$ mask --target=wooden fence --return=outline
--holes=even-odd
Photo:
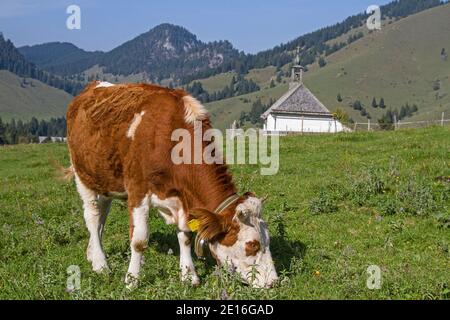
[[[373,122],[369,119],[368,122],[355,122],[353,125],[352,130],[356,132],[357,131],[376,131],[385,129],[386,126],[391,127],[390,129],[397,130],[412,128],[423,128],[433,126],[450,126],[450,119],[445,119],[445,113],[442,113],[441,119],[437,120],[412,121],[406,121],[398,120],[394,119],[394,123],[390,124],[385,124],[384,128],[377,122]]]

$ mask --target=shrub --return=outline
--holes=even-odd
[[[365,205],[372,197],[383,193],[385,190],[386,183],[384,178],[380,169],[373,169],[371,168],[364,172],[362,175],[351,182],[350,193],[351,199],[354,204],[361,206]]]
[[[413,215],[429,215],[437,210],[437,203],[436,203],[432,188],[423,181],[417,182],[413,181],[409,181],[406,185],[401,186],[398,195],[398,197],[402,203],[402,208],[404,212]]]
[[[437,80],[433,82],[433,90],[435,91],[439,91],[441,87],[440,81],[438,80]]]
[[[397,214],[400,210],[399,209],[399,205],[395,198],[384,196],[385,197],[380,197],[377,202],[378,204],[378,208],[380,212],[381,215],[386,216],[393,215]]]
[[[326,190],[324,189],[320,191],[318,196],[311,201],[309,207],[309,211],[313,214],[335,213],[338,209],[335,193],[334,195],[331,191],[332,190]]]
[[[285,239],[286,237],[287,232],[286,231],[286,225],[284,219],[284,215],[280,213],[277,213],[274,219],[274,223],[276,227],[277,232],[281,239]]]
[[[326,60],[322,57],[321,57],[318,62],[318,63],[320,67],[321,68],[325,67],[327,64]]]

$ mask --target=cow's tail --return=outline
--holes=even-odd
[[[49,158],[49,162],[53,167],[55,170],[55,174],[57,179],[62,182],[69,182],[73,180],[75,175],[75,171],[73,165],[67,168],[63,166],[53,158]]]

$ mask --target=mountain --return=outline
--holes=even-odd
[[[54,42],[31,46],[24,46],[17,49],[28,61],[31,61],[41,68],[58,75],[64,76],[76,74],[80,73],[94,65],[102,55],[102,52],[89,52],[81,49],[70,43],[64,42]]]
[[[363,37],[325,57],[327,64],[322,68],[318,66],[317,59],[308,66],[309,71],[305,75],[304,81],[309,88],[331,111],[335,111],[338,107],[344,109],[355,121],[368,122],[367,117],[351,107],[352,102],[359,100],[375,123],[388,109],[398,110],[407,103],[411,106],[415,103],[419,109],[411,118],[407,118],[403,121],[439,119],[444,111],[450,117],[450,60],[445,60],[440,56],[443,48],[450,52],[450,34],[445,30],[450,30],[450,4],[444,4],[401,19],[385,19],[381,31],[370,32],[364,27],[355,28],[345,34],[325,43],[330,44],[342,41],[352,35],[364,32]],[[282,81],[272,88],[267,84],[278,75],[272,66],[259,69],[254,69],[249,72],[262,74],[266,77],[258,83],[263,89],[258,92],[207,104],[215,124],[219,128],[227,128],[234,120],[238,120],[242,112],[250,112],[253,103],[260,99],[265,103],[278,98],[287,90],[289,79],[284,77]],[[382,97],[387,105],[386,109],[374,108],[371,105],[374,96],[378,103]],[[201,81],[206,86],[212,83],[218,87],[217,80],[225,77],[218,75]],[[283,73],[289,70],[289,64],[280,68]],[[337,101],[338,93],[344,98],[342,102]]]
[[[36,66],[34,63],[28,61],[19,51],[10,40],[5,39],[2,33],[0,31],[0,70],[7,70],[15,74],[20,77],[28,77],[42,82],[51,86],[65,91],[70,94],[76,94],[80,92],[83,86],[80,82],[64,77],[57,76]]]
[[[233,78],[253,81],[263,90],[207,104],[218,127],[226,128],[234,119],[239,119],[242,112],[248,112],[259,98],[265,104],[281,95],[286,90],[290,66],[297,47],[301,48],[301,63],[309,68],[305,80],[312,90],[333,111],[339,106],[345,109],[356,120],[368,120],[359,112],[348,106],[356,100],[361,101],[375,122],[382,110],[369,110],[371,99],[384,97],[389,107],[398,108],[404,103],[417,104],[420,110],[413,117],[418,117],[445,106],[448,95],[446,91],[447,77],[437,71],[447,69],[433,61],[428,64],[418,61],[417,65],[404,63],[417,45],[421,54],[430,48],[441,51],[433,37],[428,37],[427,32],[436,34],[443,48],[447,40],[444,30],[449,30],[444,21],[440,26],[423,24],[427,29],[416,31],[422,35],[417,41],[412,35],[404,38],[406,51],[382,37],[388,32],[394,34],[395,28],[408,31],[404,23],[426,12],[436,12],[444,8],[439,0],[397,0],[381,8],[385,18],[382,32],[369,32],[365,26],[366,14],[355,15],[342,22],[299,37],[290,42],[254,55],[248,55],[238,51],[227,41],[204,43],[184,28],[169,24],[162,24],[108,52],[87,52],[69,43],[53,43],[23,47],[18,50],[0,34],[0,69],[5,69],[20,77],[31,78],[72,94],[78,93],[86,82],[96,78],[112,82],[135,81],[150,81],[175,86],[190,84],[195,80],[205,87],[198,92],[215,94],[220,91],[234,92],[237,85]],[[372,60],[368,47],[378,51],[384,60]],[[401,75],[409,72],[406,88]],[[390,82],[394,90],[380,84],[381,81]],[[343,97],[343,102],[338,104],[335,97],[340,93]],[[418,68],[426,68],[419,76],[413,72]],[[320,69],[316,64],[319,59],[324,63]],[[406,59],[393,59],[388,53]],[[398,41],[402,41],[404,35],[400,32]],[[379,75],[382,70],[389,78]],[[432,86],[432,93],[424,89]],[[336,65],[344,69],[337,72]],[[363,63],[365,58],[372,63]],[[231,95],[214,95],[226,97]]]
[[[175,81],[179,81],[187,77],[201,77],[208,74],[212,70],[219,70],[215,73],[225,72],[232,69],[232,63],[241,54],[227,41],[218,41],[207,43],[201,41],[194,35],[182,27],[169,24],[162,24],[108,52],[87,52],[69,43],[50,43],[33,46],[20,47],[20,52],[28,59],[43,69],[65,76],[73,76],[97,65],[104,68],[103,72],[115,75],[127,75],[145,73],[149,80],[156,82],[166,79],[171,79]]]
[[[194,80],[205,78],[229,71],[235,71],[240,74],[246,74],[252,69],[273,66],[279,68],[291,62],[296,48],[300,47],[302,51],[300,58],[301,65],[307,65],[315,62],[318,57],[323,54],[329,55],[347,44],[344,42],[331,45],[326,42],[339,37],[364,24],[368,14],[362,13],[350,17],[340,23],[301,36],[289,42],[261,52],[257,54],[245,54],[235,49],[229,41],[220,41],[205,43],[197,39],[197,37],[184,28],[170,24],[162,24],[106,53],[100,52],[88,52],[68,43],[52,43],[20,48],[20,52],[29,60],[35,63],[41,68],[60,75],[79,78],[83,71],[100,70],[97,74],[88,73],[95,78],[118,79],[124,79],[131,75],[139,74],[141,79],[165,84],[184,85]],[[400,18],[440,5],[441,0],[398,0],[381,7],[382,12],[385,17]],[[84,73],[84,81],[89,80]]]
[[[168,78],[177,79],[198,74],[211,69],[214,69],[231,61],[240,54],[228,41],[223,41],[207,43],[202,42],[194,35],[181,27],[168,24],[162,24],[105,54],[100,64],[106,67],[106,71],[115,74],[129,74],[133,73],[146,72],[152,80],[160,80]]]
[[[346,109],[355,120],[367,122],[366,117],[361,116],[360,112],[349,107],[352,102],[359,100],[375,122],[390,108],[399,110],[407,103],[411,106],[416,104],[420,110],[409,120],[438,120],[445,111],[450,118],[450,62],[441,56],[442,49],[448,52],[450,48],[450,14],[450,5],[448,4],[415,14],[399,21],[386,24],[381,31],[370,33],[350,46],[339,51],[327,58],[327,65],[323,68],[317,68],[310,73],[306,75],[306,82],[318,97],[327,105],[334,109],[340,106]],[[386,109],[374,108],[370,105],[374,97],[378,103],[382,97],[385,101]],[[339,93],[343,100],[340,104],[336,98]]]
[[[348,17],[343,21],[334,25],[322,28],[313,32],[303,35],[285,44],[282,44],[268,50],[262,51],[254,55],[246,55],[240,64],[245,71],[256,68],[263,68],[269,66],[275,66],[280,67],[292,61],[293,55],[297,48],[301,48],[300,63],[305,66],[315,62],[318,57],[325,53],[331,53],[346,45],[346,43],[340,43],[335,48],[326,42],[337,38],[347,33],[356,28],[364,26],[368,17],[367,13],[362,13]],[[437,7],[443,3],[441,0],[397,0],[380,7],[383,17],[390,19],[397,19],[406,17],[431,8]]]

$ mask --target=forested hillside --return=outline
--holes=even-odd
[[[27,77],[38,80],[55,88],[63,90],[72,95],[79,93],[83,87],[82,83],[68,79],[64,77],[55,76],[55,75],[38,67],[33,63],[27,61],[10,40],[5,39],[2,33],[0,33],[0,70],[7,70],[15,74],[20,77]]]
[[[219,41],[208,43],[202,42],[185,28],[169,24],[162,24],[106,53],[96,52],[88,52],[66,43],[52,43],[29,47],[24,47],[20,49],[27,59],[35,63],[42,68],[55,73],[66,76],[73,76],[95,65],[105,67],[105,72],[117,75],[125,75],[146,73],[148,79],[154,82],[163,82],[175,85],[185,85],[195,80],[230,71],[245,75],[252,69],[273,66],[279,68],[291,62],[297,46],[301,48],[301,65],[308,65],[313,63],[323,55],[329,55],[358,39],[362,35],[356,35],[341,42],[332,44],[328,43],[331,39],[335,39],[364,24],[367,16],[364,12],[350,17],[342,22],[299,37],[289,42],[261,52],[257,54],[245,54],[235,49],[229,41]],[[440,5],[441,0],[399,0],[381,7],[384,18],[394,19],[401,18]]]
[[[0,116],[0,145],[11,145],[25,143],[35,143],[39,142],[39,137],[65,137],[67,132],[66,125],[66,121],[64,117],[56,118],[52,118],[49,120],[39,120],[33,116],[30,121],[25,121],[12,119],[8,122],[4,122]]]
[[[233,63],[241,54],[227,41],[218,41],[207,43],[201,41],[194,35],[182,27],[169,24],[162,24],[135,38],[106,53],[98,52],[87,52],[67,43],[52,43],[20,48],[21,52],[29,59],[44,69],[66,76],[75,76],[95,65],[104,66],[104,72],[116,75],[125,75],[145,73],[149,81],[158,82],[167,79],[175,83],[179,83],[190,77],[196,78],[209,70],[215,70],[216,73],[225,72],[233,69]]]
[[[300,64],[306,66],[316,61],[318,57],[326,53],[328,55],[357,40],[357,38],[351,38],[344,42],[340,43],[335,46],[326,43],[333,39],[335,39],[347,33],[352,29],[360,27],[366,22],[368,15],[363,13],[349,17],[340,23],[320,29],[314,32],[303,35],[285,44],[282,44],[272,49],[261,52],[255,55],[248,55],[243,58],[237,71],[242,72],[246,72],[251,69],[258,68],[263,68],[270,65],[280,67],[288,63],[292,62],[293,54],[297,47],[301,47]],[[385,19],[391,19],[402,18],[421,11],[441,5],[443,2],[439,0],[398,0],[381,7],[382,17]]]
[[[108,52],[87,52],[69,43],[52,43],[23,47],[17,50],[11,41],[5,39],[0,33],[0,69],[8,70],[20,78],[33,79],[73,95],[78,94],[87,82],[96,79],[114,82],[127,81],[155,82],[165,86],[176,87],[182,86],[210,107],[214,118],[228,122],[220,126],[228,126],[229,122],[240,118],[255,121],[257,111],[284,92],[287,84],[290,67],[297,48],[300,48],[300,63],[313,71],[306,74],[306,80],[311,82],[313,90],[331,109],[335,108],[335,100],[346,103],[343,107],[355,119],[381,116],[379,110],[369,110],[368,105],[374,98],[378,104],[382,98],[397,109],[400,116],[401,107],[411,106],[408,116],[420,115],[429,105],[424,105],[425,99],[420,103],[411,99],[392,99],[381,90],[365,90],[365,96],[346,90],[346,86],[358,87],[357,83],[347,84],[336,91],[322,89],[325,83],[313,75],[325,76],[326,71],[331,69],[336,57],[346,55],[348,49],[378,34],[368,32],[363,26],[367,18],[365,12],[350,17],[340,23],[321,29],[257,54],[247,54],[237,51],[229,41],[203,42],[185,28],[169,24],[162,24]],[[444,4],[438,0],[400,0],[381,7],[385,25],[395,25],[411,15]],[[42,103],[38,106],[39,112],[35,114],[23,106],[19,98],[14,109],[7,117],[28,114],[27,118],[42,113]],[[440,76],[433,79],[427,79],[431,84],[445,100],[445,79]],[[420,112],[410,112],[416,103]],[[20,86],[15,88],[23,91],[19,81],[14,81]],[[333,71],[335,77],[341,73]],[[59,105],[65,105],[62,98]],[[349,54],[347,61],[354,56]],[[331,82],[328,77],[327,88]],[[342,99],[335,99],[340,94]],[[49,111],[47,115],[55,115]],[[419,41],[427,42],[426,38]]]
[[[360,122],[371,122],[377,124],[379,120],[383,123],[398,120],[406,121],[435,120],[441,119],[443,111],[447,119],[450,115],[450,85],[449,81],[450,65],[448,54],[450,47],[450,33],[444,31],[450,29],[450,5],[446,4],[398,20],[386,19],[380,31],[368,32],[365,27],[357,28],[340,37],[341,39],[360,32],[365,32],[364,36],[324,58],[326,64],[321,67],[317,61],[309,66],[309,71],[305,73],[304,81],[311,91],[333,112],[340,110],[344,111],[350,119]],[[286,92],[288,79],[282,77],[282,81],[275,81],[275,87],[265,86],[261,91],[208,104],[216,126],[227,129],[234,120],[240,120],[242,112],[249,113],[254,105],[260,98],[263,104],[268,105],[271,99],[276,99]],[[277,72],[264,67],[267,72],[267,79],[275,79]],[[283,68],[282,73],[289,69]],[[207,79],[201,82],[208,83]]]
[[[26,46],[18,48],[19,52],[29,61],[31,61],[41,68],[55,74],[62,76],[68,76],[81,73],[97,63],[102,55],[102,52],[89,52],[81,49],[70,43],[54,42],[45,44],[30,46]]]

